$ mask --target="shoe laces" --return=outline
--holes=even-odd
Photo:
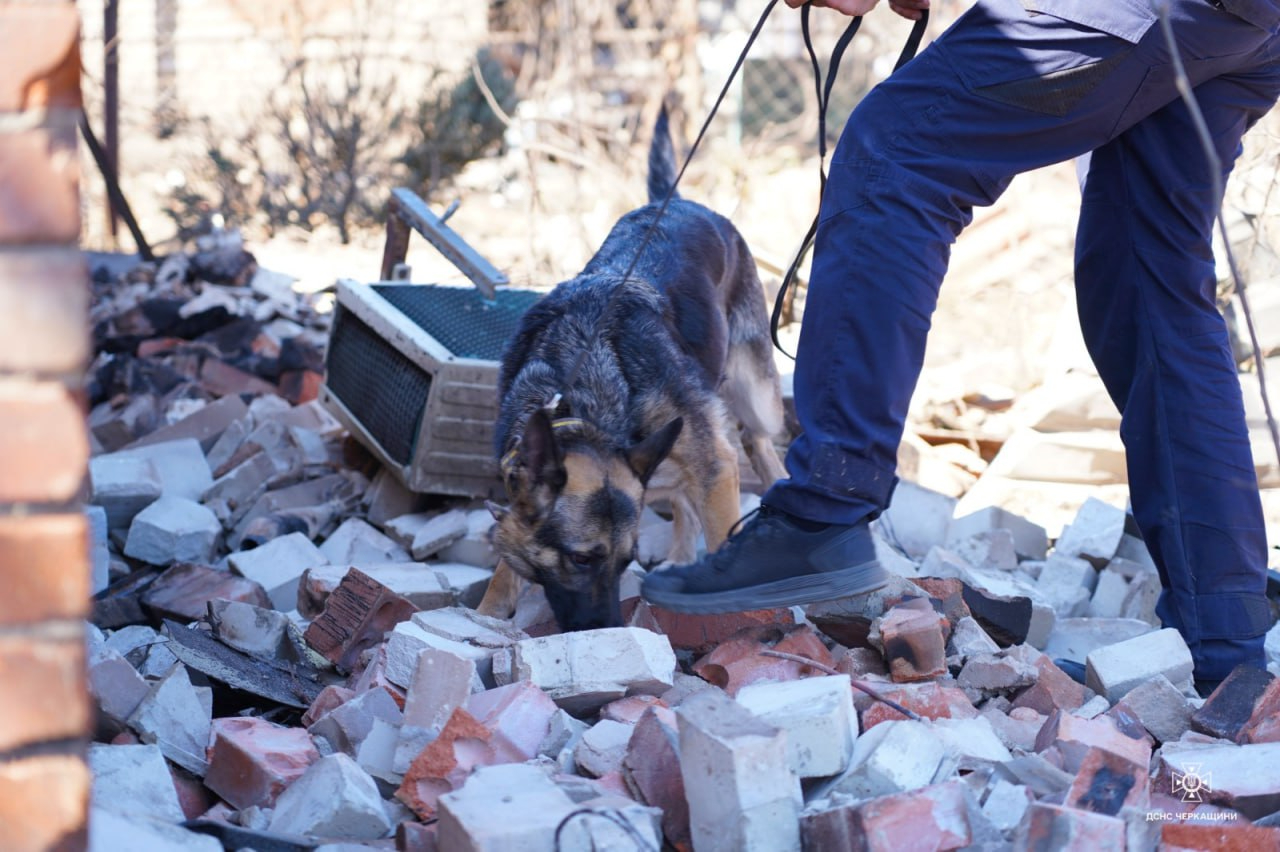
[[[710,561],[716,570],[722,572],[728,569],[733,562],[733,558],[738,548],[750,538],[757,538],[750,534],[757,530],[763,531],[772,529],[781,518],[780,513],[761,505],[739,518],[732,526],[724,543],[711,556]]]

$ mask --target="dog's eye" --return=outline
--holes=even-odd
[[[594,566],[597,562],[597,558],[594,554],[573,552],[566,555],[569,560],[575,567],[582,568],[589,568]]]

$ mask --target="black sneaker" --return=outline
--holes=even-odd
[[[839,598],[876,590],[887,582],[887,574],[877,560],[869,524],[864,520],[852,525],[825,525],[811,532],[789,514],[764,506],[738,521],[737,529],[721,547],[694,564],[676,566],[649,574],[643,581],[642,596],[652,603],[669,610],[688,613],[724,613],[783,607]]]

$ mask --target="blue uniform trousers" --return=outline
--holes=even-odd
[[[1262,664],[1262,636],[1270,622],[1265,593],[1266,540],[1244,412],[1224,320],[1216,308],[1211,237],[1216,203],[1209,168],[1176,87],[1169,53],[1150,0],[980,0],[934,43],[866,96],[850,118],[833,156],[822,206],[795,374],[796,409],[803,432],[786,457],[790,476],[767,492],[765,503],[813,520],[849,523],[884,509],[895,483],[895,458],[951,245],[978,206],[994,203],[1015,174],[1092,152],[1077,234],[1077,298],[1084,337],[1102,379],[1120,411],[1134,515],[1165,585],[1158,611],[1165,624],[1181,630],[1196,657],[1196,678],[1221,679],[1238,663]],[[1242,134],[1272,107],[1280,93],[1280,0],[1170,0],[1175,38],[1226,174],[1240,152]]]

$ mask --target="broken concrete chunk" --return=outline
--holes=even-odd
[[[90,501],[105,510],[109,529],[127,529],[137,514],[161,496],[163,488],[162,481],[151,459],[134,456],[119,457],[113,454],[96,457],[90,460]]]
[[[983,570],[1013,571],[1018,565],[1018,558],[1015,548],[1012,533],[1008,530],[998,529],[978,532],[962,539],[952,539],[948,545],[949,550],[975,568]]]
[[[1059,617],[1066,618],[1082,616],[1087,610],[1091,594],[1097,582],[1097,572],[1091,563],[1081,558],[1066,556],[1055,552],[1043,564],[1036,586],[1037,591],[1052,606]]]
[[[1017,785],[1002,779],[996,779],[989,788],[982,806],[982,813],[998,829],[1003,832],[1009,832],[1017,828],[1034,798],[1025,786]]]
[[[116,814],[180,822],[185,818],[169,770],[162,753],[156,745],[111,745],[91,744],[88,751],[88,766],[93,777],[92,794],[94,802]]]
[[[950,756],[948,748],[925,723],[910,721],[885,721],[868,729],[856,741],[850,767],[844,774],[833,781],[825,791],[841,793],[859,798],[868,798],[907,791],[934,783]]]
[[[500,650],[493,657],[494,678],[501,684],[527,679],[543,690],[569,712],[588,712],[624,695],[638,693],[658,695],[672,686],[676,660],[666,637],[636,628],[605,628],[523,640]]]
[[[1013,756],[1000,739],[988,718],[981,716],[977,718],[963,719],[942,718],[930,721],[929,726],[955,759],[959,770],[967,772],[1010,760]]]
[[[1123,608],[1123,604],[1128,592],[1129,580],[1114,568],[1115,559],[1107,568],[1098,573],[1097,583],[1085,614],[1092,618],[1119,618]]]
[[[191,831],[169,822],[123,815],[112,812],[95,801],[90,810],[88,822],[88,849],[92,852],[108,852],[112,850],[147,850],[151,852],[222,852],[224,848],[218,839]]]
[[[253,806],[272,807],[280,793],[321,757],[311,737],[304,729],[285,727],[255,717],[217,718],[212,724],[212,742],[209,748],[209,769],[204,778],[205,785],[239,810]]]
[[[956,498],[947,496],[903,480],[894,490],[889,507],[876,521],[874,525],[888,541],[894,542],[912,558],[921,559],[932,547],[942,545],[947,539],[947,532],[957,504]]]
[[[164,678],[154,685],[128,720],[129,724],[139,735],[144,742],[157,744],[165,757],[198,776],[203,776],[206,770],[205,751],[209,742],[212,715],[191,682],[185,666],[175,665]]]
[[[1045,655],[1055,659],[1067,659],[1084,664],[1089,653],[1096,649],[1128,640],[1152,631],[1152,627],[1147,623],[1134,619],[1113,619],[1073,618],[1058,620],[1052,633],[1043,649]]]
[[[1042,560],[1046,557],[1048,543],[1047,532],[1043,527],[1000,507],[989,506],[960,517],[954,518],[949,525],[946,542],[947,546],[979,533],[994,530],[1008,530],[1012,538],[1015,552],[1021,559]]]
[[[96,457],[90,461],[91,471],[94,464],[107,465],[139,460],[149,461],[160,481],[162,496],[182,497],[197,502],[214,481],[200,443],[193,439],[182,439],[117,452]]]
[[[490,570],[469,565],[446,563],[429,563],[425,566],[433,571],[443,586],[452,591],[456,604],[472,608],[478,606],[494,573]],[[420,604],[420,608],[425,609],[432,608]]]
[[[210,603],[219,600],[239,602],[258,607],[270,607],[270,600],[260,584],[227,571],[191,562],[181,562],[171,566],[148,587],[141,597],[142,603],[158,617],[192,622],[204,617]]]
[[[464,510],[454,509],[439,513],[418,513],[395,518],[386,525],[387,532],[409,550],[414,559],[419,560],[431,557],[467,533],[467,514]]]
[[[241,652],[264,659],[273,659],[281,652],[290,620],[286,614],[275,610],[236,601],[216,599],[208,603],[208,615],[215,634],[219,640]]]
[[[467,698],[480,687],[475,661],[440,649],[426,648],[419,653],[412,679],[408,686],[404,714],[404,724],[437,732],[442,729],[455,708],[465,705]]]
[[[693,846],[699,850],[783,852],[800,849],[799,812],[801,797],[798,779],[789,769],[785,733],[761,720],[721,692],[705,691],[687,698],[677,710],[681,771],[689,807]]]
[[[468,852],[496,852],[503,849],[553,849],[557,844],[556,832],[561,822],[575,807],[571,799],[537,767],[517,764],[479,768],[459,790],[440,797],[438,848]]]
[[[180,497],[162,496],[137,514],[130,525],[124,551],[125,555],[153,565],[168,565],[174,562],[209,562],[222,529],[216,517],[208,508],[192,500]]]
[[[1104,567],[1117,553],[1125,527],[1125,511],[1091,496],[1081,506],[1074,520],[1063,532],[1055,544],[1054,553],[1066,556],[1076,556],[1086,559],[1099,568]]]
[[[409,552],[396,541],[383,533],[361,518],[351,517],[346,520],[321,544],[319,549],[331,563],[350,566],[367,563],[408,562]]]
[[[885,656],[891,678],[896,682],[914,682],[932,679],[947,672],[944,631],[945,619],[931,608],[925,609],[903,605],[895,607],[885,614],[878,625]]]
[[[150,691],[150,686],[136,668],[117,651],[103,645],[90,653],[88,661],[89,688],[105,720],[117,728],[124,725]]]
[[[620,771],[633,730],[633,725],[606,719],[598,722],[583,733],[575,748],[574,755],[575,762],[582,772],[594,778],[598,778]]]
[[[346,754],[332,754],[317,761],[279,796],[270,817],[269,828],[274,833],[316,836],[347,839],[374,839],[386,836],[393,827],[373,779]]]
[[[470,695],[465,704],[465,710],[492,733],[489,742],[497,758],[504,762],[528,761],[536,757],[549,736],[551,725],[558,712],[557,705],[540,689],[525,680]]]
[[[276,609],[287,612],[297,607],[299,582],[304,571],[314,566],[326,564],[327,560],[303,533],[292,533],[255,548],[231,554],[227,562],[235,572],[262,585]]]
[[[1186,697],[1163,675],[1156,675],[1128,692],[1115,706],[1116,710],[1129,713],[1159,742],[1175,742],[1190,729],[1192,708]]]
[[[491,531],[495,521],[491,513],[486,509],[478,509],[467,512],[466,523],[466,531],[463,536],[455,540],[439,551],[439,558],[445,562],[466,564],[491,569],[496,566],[498,558],[491,541]]]
[[[326,740],[333,751],[342,752],[353,757],[357,754],[360,745],[372,729],[376,718],[398,727],[403,721],[402,712],[390,694],[381,689],[372,689],[358,694],[318,718],[308,729],[310,735]]]
[[[1181,683],[1191,676],[1193,668],[1192,657],[1184,639],[1176,629],[1168,628],[1093,650],[1088,654],[1086,662],[1086,685],[1113,703],[1121,699],[1127,692],[1158,675],[1164,675],[1171,683]]]

